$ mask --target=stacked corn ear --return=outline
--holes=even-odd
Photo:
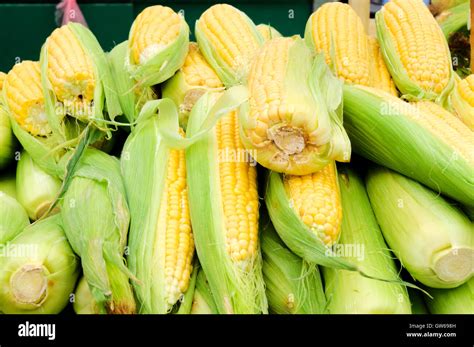
[[[147,101],[156,99],[156,93],[152,87],[142,85],[131,77],[127,66],[128,41],[124,41],[113,48],[108,54],[108,58],[111,68],[112,75],[115,83],[118,97],[123,113],[131,125],[133,127],[138,117],[140,110]]]
[[[168,81],[164,85],[162,91],[162,97],[172,99],[178,107],[179,111],[179,119],[181,127],[186,128],[190,112],[196,102],[206,91],[219,89],[223,88],[223,85],[213,68],[209,65],[200,51],[197,43],[189,43],[189,50],[184,63],[180,70]]]
[[[0,191],[0,246],[8,242],[21,232],[24,228],[30,224],[28,216],[25,210],[21,205],[16,199],[6,192],[3,186]]]
[[[15,199],[17,199],[16,183],[15,173],[9,172],[6,173],[1,175],[0,176],[0,192],[2,192],[11,197]]]
[[[373,37],[369,37],[369,48],[370,70],[371,73],[370,86],[374,88],[382,90],[391,94],[398,97],[398,92],[390,74],[383,59],[377,39]]]
[[[81,277],[74,293],[73,306],[74,312],[77,314],[99,314],[100,310],[92,294],[86,279],[85,277]]]
[[[55,215],[28,226],[6,245],[11,251],[5,256],[0,257],[0,279],[3,284],[0,288],[0,311],[6,314],[56,314],[61,312],[69,302],[69,298],[74,289],[75,284],[79,274],[79,262],[65,236],[59,215]]]
[[[146,7],[135,19],[130,30],[128,42],[128,53],[126,57],[126,65],[131,76],[140,86],[147,87],[160,83],[170,78],[183,64],[188,50],[189,36],[189,28],[182,15],[175,13],[171,8],[159,5]]]
[[[0,169],[2,169],[8,165],[12,161],[14,153],[15,147],[15,139],[13,135],[9,118],[8,113],[3,105],[3,98],[2,94],[3,86],[6,76],[6,74],[0,71]]]
[[[67,190],[64,195],[60,205],[62,218],[66,235],[75,253],[81,257],[84,274],[93,295],[102,312],[115,313],[134,313],[136,308],[133,294],[129,279],[131,275],[124,263],[123,254],[127,239],[130,217],[118,160],[104,153],[94,149],[87,149],[77,164]]]
[[[427,99],[436,101],[440,104],[444,104],[454,85],[454,73],[452,68],[450,51],[446,40],[440,27],[422,0],[393,0],[384,5],[376,15],[376,21],[377,35],[386,64],[397,87],[405,98],[412,100]]]
[[[275,231],[270,221],[261,222],[262,228],[261,237],[262,237],[263,271],[266,287],[266,294],[268,299],[270,312],[278,314],[320,314],[325,312],[326,302],[322,283],[319,270],[317,265],[306,262],[297,256],[288,249],[281,240]]]
[[[428,289],[429,293],[432,295],[432,299],[427,297],[424,299],[431,314],[474,314],[474,277],[464,284],[456,288],[448,289]]]
[[[388,280],[394,283],[388,283],[364,277],[355,272],[323,268],[326,296],[328,303],[328,311],[332,314],[406,314],[411,312],[407,289],[399,282],[398,271],[384,241],[368,199],[363,182],[356,173],[346,167],[339,173],[339,184],[341,192],[343,214],[341,237],[335,253],[346,257],[356,264],[364,271],[371,276]]]
[[[58,196],[61,186],[61,181],[45,172],[34,162],[32,158],[26,151],[20,154],[20,159],[17,166],[16,183],[17,199],[23,206],[27,212],[31,220],[36,220],[41,218],[50,208]]]
[[[193,302],[191,312],[191,314],[217,314],[218,312],[216,305],[214,301],[210,287],[206,277],[204,271],[200,270],[197,276],[196,285],[194,293]]]
[[[165,113],[176,112],[174,103],[168,99],[148,102],[143,109],[138,120],[138,124],[126,141],[121,158],[121,167],[132,219],[128,247],[129,245],[128,263],[130,270],[137,279],[134,283],[136,293],[140,306],[139,313],[168,313],[185,294],[189,286],[192,270],[192,262],[194,251],[194,242],[189,211],[185,150],[171,150],[161,137],[158,127],[156,111],[160,112],[160,117],[165,117]]]
[[[273,27],[269,25],[265,24],[260,24],[256,26],[256,27],[265,42],[270,40],[274,38],[280,37],[282,36],[280,32],[279,32]]]
[[[472,152],[474,141],[471,131],[458,119],[448,112],[433,113],[425,111],[387,93],[375,89],[351,85],[344,85],[344,125],[350,137],[355,152],[372,161],[397,171],[422,183],[433,189],[469,206],[474,206],[474,178],[472,174],[474,166],[474,160]]]
[[[367,178],[367,189],[371,204],[386,241],[394,253],[414,278],[425,285],[435,288],[454,288],[468,281],[474,273],[474,266],[472,260],[474,256],[474,226],[462,212],[445,200],[437,193],[406,177],[382,167],[378,167],[369,171]]]
[[[196,38],[202,53],[208,62],[214,69],[217,74],[226,87],[242,84],[246,80],[249,70],[249,66],[260,46],[263,44],[264,40],[257,29],[255,25],[248,16],[231,5],[223,4],[218,4],[211,7],[204,12],[196,22],[195,31]]]
[[[110,133],[105,111],[112,122],[122,112],[107,58],[99,43],[90,30],[80,24],[72,22],[59,28],[55,29],[47,39],[41,51],[40,60],[42,79],[42,87],[44,96],[46,120],[52,131],[63,140],[67,141],[68,137],[58,115],[67,115],[85,123],[90,124],[104,132]]]
[[[324,57],[320,54],[314,58],[313,54],[300,37],[295,36],[290,38],[276,38],[266,43],[256,56],[251,65],[247,86],[250,100],[242,106],[239,112],[242,142],[249,152],[261,165],[274,171],[295,175],[306,175],[317,171],[335,160],[349,162],[351,150],[349,140],[342,125],[342,82],[333,76],[324,61]]]
[[[305,32],[305,39],[308,45],[317,53],[321,52],[324,54],[326,62],[339,78],[349,83],[354,83],[369,86],[371,82],[369,46],[368,38],[361,20],[355,11],[349,5],[338,2],[331,2],[323,5],[315,12],[311,15],[307,22]]]
[[[222,100],[231,95],[230,91],[221,97],[218,93],[207,93],[198,100],[190,114],[186,136],[198,140],[186,152],[186,160],[190,210],[197,253],[203,270],[207,278],[219,313],[267,313],[267,306],[261,269],[262,263],[258,238],[258,209],[257,174],[256,165],[246,153],[239,136],[238,118],[236,112],[225,108],[216,125],[206,132],[201,131],[220,104]]]
[[[451,102],[455,112],[459,119],[465,124],[474,132],[474,74],[471,74],[464,79],[456,83],[456,86],[451,95]]]

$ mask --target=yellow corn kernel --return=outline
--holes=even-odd
[[[6,74],[2,72],[0,72],[0,92],[3,88],[4,81],[6,77]]]
[[[277,37],[281,37],[282,35],[276,29],[269,25],[265,24],[260,24],[256,26],[257,29],[265,41],[267,41]]]
[[[474,107],[474,74],[471,74],[457,84],[457,89],[461,98],[467,101],[471,107]]]
[[[196,87],[219,88],[224,86],[215,72],[212,68],[207,62],[201,53],[197,44],[195,43],[189,43],[189,49],[188,54],[184,63],[181,69],[183,73],[186,83],[191,86]]]
[[[167,173],[164,190],[160,206],[159,217],[157,226],[158,230],[158,237],[155,238],[156,245],[155,250],[160,250],[164,255],[164,271],[166,298],[171,308],[187,290],[192,270],[192,262],[194,251],[194,241],[190,221],[186,179],[185,150],[171,150],[169,156],[167,167]]]
[[[250,157],[241,143],[239,132],[238,116],[236,112],[231,112],[220,120],[216,126],[216,134],[218,151],[220,186],[222,195],[224,218],[226,230],[226,246],[232,260],[246,264],[251,263],[256,256],[258,243],[258,199],[256,166],[251,164]]]
[[[302,176],[284,175],[284,182],[292,207],[302,220],[319,238],[324,244],[329,246],[337,242],[340,232],[340,228],[342,220],[342,212],[339,188],[337,178],[335,163],[326,166],[321,170],[312,174]]]
[[[130,32],[129,46],[131,51],[132,64],[145,64],[151,58],[161,51],[178,38],[181,26],[181,17],[170,8],[165,6],[158,5],[145,8],[136,18]]]
[[[451,76],[451,63],[449,49],[444,36],[438,24],[422,0],[393,0],[385,4],[381,13],[388,29],[389,34],[393,41],[396,52],[400,60],[410,79],[418,85],[425,91],[440,94],[448,86]]]
[[[45,112],[44,99],[42,91],[41,80],[40,67],[38,62],[28,61],[23,61],[13,67],[7,75],[3,86],[4,90],[5,102],[8,107],[10,112],[16,121],[23,129],[36,136],[45,136],[51,133],[51,129]]]
[[[456,83],[455,89],[451,95],[451,100],[453,108],[457,117],[473,131],[474,131],[474,74],[472,74],[463,79]]]
[[[398,92],[383,59],[377,39],[373,37],[369,37],[369,47],[371,75],[371,86],[375,88],[383,90],[393,95],[398,96]]]
[[[93,63],[89,55],[85,52],[78,39],[69,26],[64,26],[55,29],[46,41],[48,59],[47,74],[53,90],[58,100],[63,103],[67,112],[72,115],[80,119],[86,119],[92,114],[94,98],[94,92],[96,84]]]
[[[336,2],[332,2],[323,5],[309,18],[305,35],[305,39],[310,40],[310,44],[315,48],[316,52],[324,52],[327,65],[333,65],[338,77],[349,83],[354,83],[368,86],[370,83],[370,76],[368,38],[363,25],[360,19],[356,13],[349,5]]]

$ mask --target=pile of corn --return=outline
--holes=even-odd
[[[134,21],[127,40],[105,53],[91,31],[81,24],[69,23],[53,31],[41,48],[40,61],[22,61],[0,76],[0,168],[0,246],[0,313],[58,313],[71,304],[77,313],[145,314],[376,313],[474,313],[472,304],[474,279],[474,75],[461,79],[455,76],[446,39],[440,26],[421,0],[390,0],[376,15],[376,37],[369,37],[352,7],[335,1],[322,6],[309,17],[304,36],[284,36],[268,25],[255,25],[247,15],[231,5],[217,4],[204,11],[194,27],[196,42],[189,42],[190,30],[183,16],[162,5],[145,8]],[[423,295],[426,307],[413,304]]]

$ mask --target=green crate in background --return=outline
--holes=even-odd
[[[30,1],[26,3],[0,3],[0,71],[7,72],[13,64],[22,60],[38,60],[40,49],[46,38],[56,27],[55,18],[55,3],[36,3]],[[91,1],[84,3],[78,1],[88,24],[105,50],[109,50],[116,44],[126,39],[133,19],[145,7],[156,4],[160,4],[172,7],[176,11],[183,10],[186,19],[192,32],[194,31],[194,23],[204,10],[216,2],[200,0],[188,1],[181,0],[143,1],[124,2],[104,1],[95,3]],[[271,24],[284,35],[303,34],[305,23],[312,10],[312,1],[304,0],[288,0],[258,1],[243,0],[239,1],[226,1],[247,13],[257,23]]]

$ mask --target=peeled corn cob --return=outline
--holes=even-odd
[[[387,68],[383,59],[377,39],[369,36],[369,54],[370,64],[371,80],[370,86],[387,92],[395,96],[398,96],[398,92]]]
[[[185,150],[170,150],[163,141],[158,130],[156,111],[151,105],[155,105],[160,111],[160,116],[169,111],[166,107],[175,107],[167,98],[165,102],[153,101],[145,105],[139,123],[125,143],[121,159],[122,172],[129,202],[132,220],[129,238],[129,250],[128,261],[130,270],[138,280],[134,285],[140,306],[139,313],[168,313],[188,289],[192,271],[192,262],[194,251],[194,242],[189,213],[185,155]]]
[[[252,21],[247,15],[234,7],[226,4],[217,4],[206,10],[196,22],[195,33],[200,50],[226,87],[240,84],[245,81],[249,70],[250,63],[264,40]]]
[[[464,79],[458,82],[451,96],[452,105],[457,115],[462,121],[465,124],[474,132],[474,74],[471,74]]]
[[[190,111],[196,102],[207,90],[223,88],[223,84],[211,66],[207,62],[201,53],[196,43],[190,43],[188,53],[184,63],[180,70],[163,86],[162,94],[163,98],[170,98],[178,105],[180,122],[181,126],[186,127]]]
[[[265,24],[260,24],[256,26],[256,27],[265,42],[277,37],[281,37],[282,35],[273,27],[269,25]]]
[[[376,19],[377,35],[385,61],[397,87],[403,96],[410,99],[429,99],[444,103],[454,85],[454,77],[451,64],[451,58],[449,48],[445,38],[438,24],[422,0],[392,0],[383,6],[381,10],[377,12]]]
[[[244,145],[261,165],[278,172],[296,175],[306,175],[321,169],[333,160],[346,161],[350,160],[350,143],[342,126],[341,99],[341,82],[332,76],[324,62],[324,57],[320,54],[315,59],[301,38],[295,36],[291,38],[276,38],[266,43],[253,60],[248,79],[249,102],[241,109],[240,116],[241,136]]]
[[[384,241],[371,207],[363,182],[355,172],[345,167],[340,171],[339,182],[342,199],[342,207],[344,211],[341,238],[337,248],[341,255],[358,264],[364,271],[373,276],[396,282],[399,278],[397,269]],[[327,268],[322,269],[324,279],[329,313],[334,314],[407,314],[411,313],[410,304],[406,288],[399,283],[387,283],[363,277],[358,273]]]
[[[395,170],[469,206],[474,206],[474,179],[472,174],[474,165],[472,149],[474,145],[471,131],[458,119],[448,112],[436,113],[428,113],[387,93],[372,88],[344,85],[344,112],[345,118],[344,125],[351,139],[355,152],[370,160]],[[364,108],[359,107],[363,104]]]
[[[128,60],[129,70],[133,78],[141,85],[147,87],[163,82],[169,78],[182,66],[188,50],[189,34],[189,27],[182,16],[174,12],[171,8],[165,6],[157,5],[147,7],[137,16],[132,25],[129,35],[128,45],[129,49]]]
[[[368,38],[361,20],[351,6],[337,2],[331,2],[323,5],[315,12],[311,15],[306,24],[305,39],[308,45],[316,52],[323,52],[327,63],[335,72],[337,76],[346,82],[370,86],[370,71],[369,48]]]
[[[451,288],[461,285],[470,279],[474,273],[474,237],[473,239],[474,226],[462,212],[443,199],[438,193],[430,190],[419,183],[385,168],[380,167],[370,170],[367,179],[367,190],[371,204],[386,241],[390,248],[415,279],[428,286],[435,288]]]

